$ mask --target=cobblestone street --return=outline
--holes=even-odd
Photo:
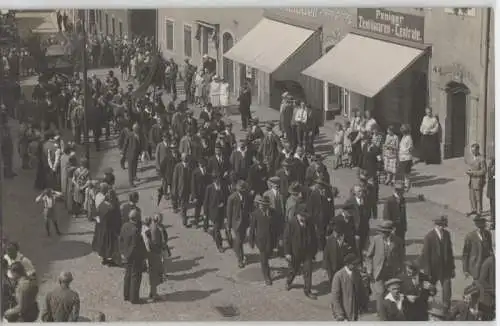
[[[87,317],[94,311],[103,311],[109,321],[168,321],[181,320],[198,321],[237,320],[254,321],[331,320],[330,299],[323,271],[317,267],[313,275],[314,290],[318,293],[318,301],[310,301],[299,288],[286,292],[284,279],[285,263],[280,259],[272,259],[271,264],[275,280],[273,287],[265,287],[261,275],[257,252],[247,248],[249,265],[242,270],[238,268],[234,254],[231,249],[222,254],[217,251],[211,237],[200,230],[183,228],[180,217],[172,213],[169,202],[162,202],[159,209],[164,214],[169,234],[173,257],[169,265],[169,279],[158,289],[164,301],[132,307],[122,300],[123,269],[102,266],[99,257],[90,251],[94,225],[85,219],[69,220],[68,216],[61,214],[60,219],[66,225],[64,235],[60,238],[47,238],[43,231],[43,219],[39,216],[40,208],[34,204],[35,192],[31,189],[35,171],[22,171],[18,168],[18,178],[6,181],[5,230],[11,239],[20,242],[22,252],[34,262],[41,280],[40,302],[43,306],[44,295],[56,285],[56,278],[62,270],[72,271],[75,280],[72,285],[80,295],[82,304],[81,315]],[[441,214],[448,214],[457,268],[457,277],[453,282],[453,299],[459,299],[465,286],[471,281],[463,278],[460,259],[464,236],[473,226],[472,221],[458,212],[427,201],[421,201],[411,194],[408,199],[408,218],[407,253],[408,259],[414,259],[420,252],[424,235],[433,227],[432,219]],[[122,201],[126,199],[129,192],[126,179],[126,171],[120,168],[118,150],[110,143],[107,150],[92,154],[91,168],[97,176],[105,167],[111,166],[115,171],[117,182],[116,187]],[[152,163],[139,167],[139,177],[141,181],[136,189],[140,194],[140,205],[144,217],[156,212],[155,197],[159,184]],[[341,191],[337,203],[343,202],[355,180],[355,173],[351,170],[330,171],[334,184]],[[253,113],[263,121],[276,119],[276,112],[259,110]],[[329,143],[331,136],[323,129],[318,143],[323,147]],[[237,137],[242,135],[238,116],[231,116]],[[143,275],[142,296],[146,297],[148,293],[147,273]],[[390,188],[381,186],[380,194],[381,202],[390,194]],[[377,320],[373,312],[362,316],[362,320]],[[299,276],[294,283],[299,287],[304,283]],[[102,76],[108,70],[99,70],[97,76]],[[332,166],[329,157],[325,163]],[[321,254],[317,259],[321,263]]]

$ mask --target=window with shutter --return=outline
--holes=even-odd
[[[166,46],[167,50],[172,51],[174,48],[174,22],[171,20],[166,20],[166,36],[165,34],[166,42]]]

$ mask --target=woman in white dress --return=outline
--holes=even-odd
[[[202,103],[203,89],[203,70],[201,69],[199,69],[196,74],[195,77],[194,81],[195,85],[195,90],[194,94],[195,98],[195,104],[197,105],[201,105]]]
[[[225,115],[227,116],[228,114],[227,110],[229,105],[229,85],[223,78],[220,83],[220,92],[219,90],[220,98],[220,105]]]
[[[220,108],[221,104],[220,103],[220,80],[218,76],[214,76],[211,83],[210,84],[210,102],[214,108]]]

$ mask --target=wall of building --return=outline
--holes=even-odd
[[[486,152],[488,157],[494,157],[495,153],[495,62],[494,58],[495,54],[494,29],[495,22],[494,21],[494,13],[492,9],[491,14],[490,37],[490,54],[489,56],[490,60],[488,80],[488,101],[487,106],[488,110],[487,121],[488,119],[487,130],[487,137]]]
[[[126,35],[131,35],[130,24],[130,10],[118,10],[104,9],[95,10],[101,12],[96,15],[97,19],[96,23],[97,31],[106,34],[106,31],[108,31],[108,34],[112,34],[113,28],[112,23],[114,17],[115,21],[115,34],[118,36],[120,32],[119,28],[119,24],[121,21],[123,28],[122,26],[122,31],[123,35],[128,34]],[[108,16],[108,26],[106,30],[106,13]],[[99,17],[102,20],[99,23]]]

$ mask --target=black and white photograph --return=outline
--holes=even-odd
[[[462,321],[496,321],[495,278],[495,24],[493,7],[284,7],[194,7],[145,7],[15,9],[16,3],[10,3],[11,9],[0,9],[0,206],[2,322],[74,322],[365,321]]]

